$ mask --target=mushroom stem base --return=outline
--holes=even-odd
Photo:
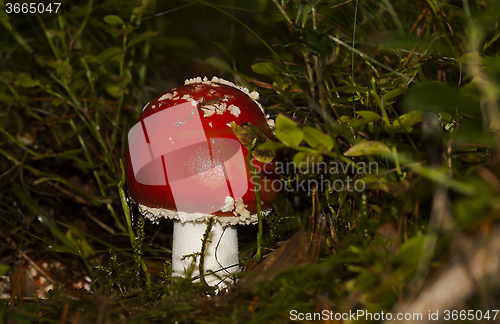
[[[221,287],[227,286],[233,282],[232,275],[239,267],[237,230],[235,225],[223,226],[216,221],[211,230],[207,244],[204,257],[204,269],[205,279],[208,285]],[[193,257],[182,258],[187,255],[197,254],[192,275],[194,277],[199,276],[199,262],[201,249],[204,235],[207,225],[205,222],[181,222],[176,220],[174,223],[173,238],[172,260],[173,276],[184,277],[188,269],[193,266]]]

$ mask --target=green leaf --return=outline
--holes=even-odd
[[[99,63],[99,62],[96,55],[92,55],[86,54],[88,55],[84,55],[80,58],[83,60],[87,63]]]
[[[133,21],[139,18],[146,12],[147,12],[151,14],[154,12],[152,12],[155,7],[155,1],[143,0],[141,0],[141,5],[132,9],[131,20]]]
[[[276,65],[274,63],[270,62],[259,62],[261,63],[256,63],[251,66],[252,70],[257,73],[260,74],[265,75],[272,76],[276,75],[277,71]]]
[[[481,54],[477,52],[470,52],[472,53],[467,53],[461,56],[459,60],[461,64],[462,63],[469,64],[473,64],[488,65],[489,61],[493,58],[482,56],[481,55]]]
[[[484,86],[484,82],[480,76],[476,77],[470,82],[463,86],[459,89],[460,94],[468,97],[473,99],[474,100],[478,101],[481,99],[482,95],[480,89]]]
[[[415,110],[410,112],[403,115],[399,116],[399,119],[394,120],[393,124],[391,125],[386,126],[386,128],[392,128],[393,131],[397,133],[398,132],[411,132],[413,128],[411,126],[422,121],[422,111],[420,110]]]
[[[107,24],[112,25],[123,25],[124,23],[122,19],[118,16],[114,15],[108,15],[103,18],[103,19]]]
[[[64,100],[59,99],[55,99],[51,101],[51,104],[56,107],[61,105],[64,101]]]
[[[373,122],[378,120],[382,117],[376,113],[371,111],[358,111],[356,112],[359,117],[353,118],[349,116],[344,115],[339,118],[339,123],[343,124],[344,128],[353,127],[355,127]]]
[[[103,51],[97,55],[97,61],[101,64],[110,59],[119,59],[120,56],[123,56],[124,51],[121,49],[115,46],[113,46]]]
[[[154,31],[147,31],[138,35],[137,35],[131,39],[128,45],[128,47],[131,47],[137,44],[150,38],[156,37],[158,34],[158,32]]]
[[[398,264],[411,265],[416,265],[420,259],[425,243],[428,238],[424,235],[416,236],[403,243],[398,253],[395,258],[395,262]]]
[[[291,147],[298,146],[304,138],[304,133],[298,128],[296,123],[292,120],[288,118],[283,115],[279,115],[276,120],[276,125],[275,134],[278,139],[284,144]]]
[[[228,72],[232,74],[234,72],[227,62],[219,58],[215,57],[210,57],[206,59],[205,58],[205,62],[216,69],[222,71]]]
[[[414,86],[408,93],[406,100],[408,107],[412,110],[421,110],[424,112],[431,112],[436,113],[443,111],[455,115],[457,111],[470,117],[476,119],[481,119],[481,112],[479,102],[465,96],[459,94],[441,82],[433,81],[428,81]]]
[[[261,150],[273,150],[273,151],[284,147],[284,144],[280,142],[276,142],[272,141],[271,142],[267,142],[259,145],[257,148]]]
[[[109,85],[105,85],[105,91],[110,95],[116,98],[120,97],[123,91],[123,89],[118,86],[114,84],[107,84]]]
[[[377,141],[367,141],[365,142],[359,143],[355,145],[348,150],[343,154],[346,156],[354,156],[371,155],[389,153],[392,151],[384,143]]]
[[[57,75],[62,79],[66,81],[68,81],[70,80],[73,73],[73,69],[69,62],[67,61],[59,61],[56,70]]]
[[[13,72],[9,71],[2,71],[0,74],[0,81],[7,84],[11,84],[15,78],[15,76]]]
[[[14,84],[15,86],[30,87],[34,87],[39,85],[40,84],[39,80],[33,79],[32,79],[30,75],[26,73],[22,73],[15,82]]]
[[[312,9],[311,5],[306,3],[304,6],[302,16],[302,27],[303,29],[309,17],[312,10]]]
[[[343,86],[341,87],[335,88],[330,90],[330,92],[338,92],[357,93],[363,93],[370,92],[370,90],[368,88],[360,86]]]
[[[4,264],[0,264],[0,276],[4,276],[5,275],[9,272],[10,268],[9,266]]]
[[[472,224],[479,219],[487,217],[489,208],[495,199],[493,193],[494,191],[490,184],[484,179],[475,175],[464,179],[464,184],[468,185],[476,189],[475,193],[469,196],[465,199],[459,199],[454,203],[456,219],[460,225],[465,226]]]
[[[389,91],[382,96],[382,99],[386,102],[398,96],[407,91],[407,89],[397,88]]]
[[[312,127],[304,127],[302,130],[304,134],[304,138],[308,145],[325,153],[331,151],[334,145],[332,138],[329,135],[325,134],[318,130]]]
[[[118,81],[119,86],[123,88],[125,88],[131,80],[132,78],[131,74],[129,69],[126,69],[120,77]]]
[[[467,153],[460,156],[458,156],[458,160],[463,163],[479,164],[483,162],[488,158],[487,154],[480,152],[476,152],[474,153]]]
[[[306,152],[299,152],[294,155],[293,159],[293,163],[300,169],[305,170],[309,169],[309,165],[314,163],[318,163],[322,161],[323,161],[323,156],[319,154],[317,154]]]
[[[363,123],[367,123],[379,120],[381,116],[376,113],[371,111],[358,111],[355,113],[362,117],[359,120],[363,122]]]
[[[447,170],[438,169],[426,167],[418,164],[411,164],[407,166],[412,170],[418,173],[434,182],[441,184],[456,191],[467,195],[471,195],[477,192],[477,188],[471,185],[457,180],[449,177]]]
[[[237,138],[248,151],[252,150],[252,145],[255,138],[256,140],[256,147],[252,151],[252,156],[260,162],[264,163],[268,163],[272,161],[275,157],[275,153],[271,150],[267,149],[262,149],[260,144],[268,143],[272,143],[271,139],[258,127],[248,122],[245,122],[241,125],[236,124],[233,120],[230,124],[230,126]]]

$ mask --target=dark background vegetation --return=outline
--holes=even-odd
[[[11,323],[285,323],[291,321],[289,311],[347,313],[351,311],[422,313],[424,323],[429,313],[438,310],[442,321],[448,309],[451,321],[468,322],[482,314],[482,321],[492,322],[500,301],[498,273],[500,269],[499,196],[500,185],[498,100],[500,95],[499,0],[427,1],[383,0],[269,1],[131,1],[111,0],[107,1],[80,1],[74,9],[41,26],[14,33],[4,12],[0,13],[0,279],[6,299],[0,300],[0,322]],[[121,165],[126,150],[128,129],[135,123],[144,104],[164,91],[182,84],[186,78],[216,75],[258,91],[265,109],[277,122],[277,144],[272,144],[282,162],[377,163],[379,173],[365,174],[354,170],[339,174],[298,171],[280,175],[284,183],[302,180],[361,178],[367,186],[363,192],[316,189],[283,191],[273,213],[264,219],[264,259],[256,259],[256,228],[240,229],[240,252],[244,278],[228,291],[217,294],[200,284],[170,278],[171,221],[154,225],[142,220],[135,206],[128,203]],[[43,300],[30,288],[26,267],[40,260],[65,263],[68,271],[50,275],[54,288]],[[90,277],[91,291],[72,289],[70,284],[76,277]],[[362,317],[355,322],[383,322]]]

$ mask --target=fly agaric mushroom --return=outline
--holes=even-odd
[[[163,218],[174,219],[172,258],[173,276],[183,276],[193,263],[191,256],[200,254],[208,220],[215,217],[204,255],[204,269],[212,273],[204,277],[209,285],[222,287],[230,283],[230,277],[238,268],[238,244],[236,224],[255,224],[257,220],[257,206],[254,189],[258,185],[262,210],[269,213],[275,194],[269,175],[274,168],[271,158],[253,154],[251,161],[258,173],[258,182],[254,182],[247,161],[249,142],[259,136],[268,140],[274,138],[270,126],[274,122],[264,117],[262,106],[257,102],[258,94],[216,77],[209,80],[205,77],[186,80],[185,85],[168,91],[159,96],[144,107],[138,123],[132,127],[128,135],[129,149],[126,158],[126,177],[130,195],[137,204],[142,214],[154,223]],[[194,267],[193,275],[199,275],[199,256]]]

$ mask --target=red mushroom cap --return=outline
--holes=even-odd
[[[219,221],[232,224],[256,222],[256,214],[255,187],[247,161],[248,151],[240,142],[231,128],[231,122],[241,125],[246,122],[255,125],[270,138],[275,139],[260,105],[257,101],[258,93],[239,87],[227,81],[215,77],[211,80],[198,78],[187,80],[185,85],[168,91],[159,96],[145,106],[137,124],[132,127],[129,133],[129,147],[126,157],[125,174],[131,197],[138,203],[140,209],[150,220],[155,221],[162,217],[179,219],[184,221],[203,220],[213,215],[220,216]],[[258,184],[263,210],[269,210],[275,195],[271,181],[275,180],[269,171],[274,169],[274,162],[264,164],[252,157],[252,163],[258,172]]]

